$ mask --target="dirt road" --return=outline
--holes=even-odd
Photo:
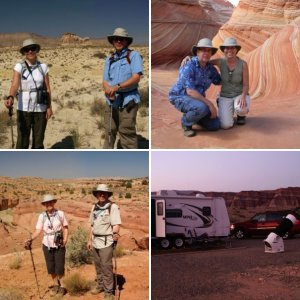
[[[217,300],[221,299],[242,300],[273,300],[288,299],[293,300],[300,299],[300,276],[299,272],[300,264],[300,236],[293,239],[285,241],[285,252],[277,254],[264,253],[264,246],[261,239],[237,240],[233,240],[230,248],[207,250],[202,250],[190,252],[170,252],[152,251],[152,273],[151,277],[152,283],[152,300],[186,299],[195,300]]]

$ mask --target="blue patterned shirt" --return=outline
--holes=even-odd
[[[203,68],[201,67],[199,62],[198,57],[192,57],[192,59],[184,66],[179,69],[179,76],[177,81],[175,85],[171,89],[169,93],[169,98],[171,102],[179,96],[186,96],[187,94],[186,89],[190,89],[195,90],[205,97],[205,93],[212,83],[216,85],[221,85],[221,77],[217,70],[213,65],[209,63]]]

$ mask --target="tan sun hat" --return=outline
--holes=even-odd
[[[208,48],[212,49],[212,55],[214,55],[218,50],[218,48],[214,47],[213,48],[212,42],[211,40],[207,38],[203,38],[198,41],[197,45],[194,45],[192,48],[192,53],[193,55],[197,55],[197,49],[200,48]]]
[[[128,41],[128,46],[133,42],[133,38],[129,36],[128,32],[123,28],[116,28],[113,33],[112,35],[108,36],[107,37],[108,40],[110,44],[113,44],[113,38],[116,37],[122,37],[127,39]]]
[[[108,198],[109,197],[114,193],[110,191],[108,186],[105,184],[99,184],[95,190],[93,190],[93,194],[96,198],[97,193],[101,191],[104,192],[106,192],[108,194]]]
[[[241,48],[242,47],[238,44],[236,39],[232,37],[230,37],[225,39],[223,45],[220,45],[220,49],[223,53],[224,52],[224,48],[227,47],[235,47],[237,48],[237,52],[239,52]]]
[[[44,194],[43,201],[42,199],[41,204],[52,201],[57,201],[57,200],[54,196],[50,194],[46,194],[45,196]]]
[[[28,47],[29,46],[36,46],[37,48],[37,52],[39,52],[41,48],[39,44],[38,44],[32,39],[27,39],[25,40],[24,40],[21,48],[20,51],[21,54],[24,54],[24,48]]]

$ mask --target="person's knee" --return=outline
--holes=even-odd
[[[221,120],[220,124],[220,128],[225,129],[229,129],[233,127],[234,123],[233,121],[223,122]]]

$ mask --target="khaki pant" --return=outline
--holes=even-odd
[[[106,294],[112,294],[113,292],[114,279],[113,276],[113,266],[112,262],[113,254],[113,245],[111,245],[111,246],[100,249],[93,248],[92,252],[93,252],[94,261],[96,270],[97,278],[97,282],[99,289],[103,289]]]
[[[119,132],[120,142],[122,149],[138,149],[138,144],[136,132],[136,119],[137,115],[138,105],[136,104],[128,113],[126,108],[116,109],[114,108],[112,112],[112,119],[110,120],[111,113],[110,111],[110,107],[106,105],[105,116],[105,142],[103,148],[106,149],[113,149],[116,140],[117,132]]]
[[[28,149],[29,147],[30,134],[32,129],[32,149],[45,149],[43,144],[44,138],[47,122],[46,116],[46,112],[31,112],[21,111],[17,110],[17,128],[18,134],[16,148],[19,149]]]

